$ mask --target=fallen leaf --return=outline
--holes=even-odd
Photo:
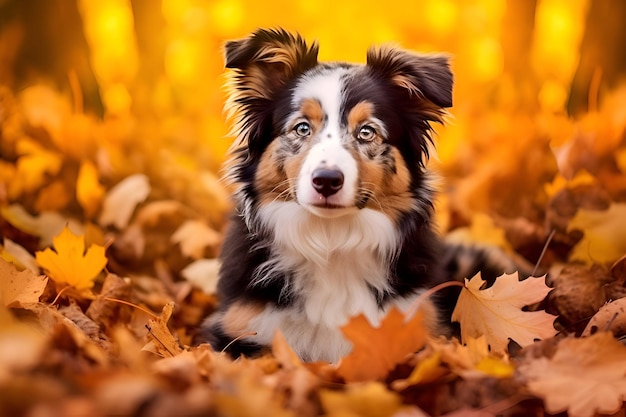
[[[20,156],[17,162],[17,171],[15,179],[9,185],[9,192],[11,196],[16,197],[20,195],[24,192],[30,192],[35,190],[42,186],[46,180],[48,174],[53,175],[57,174],[60,170],[63,164],[63,160],[60,154],[46,149],[34,140],[26,137],[19,140],[17,144],[17,152]]]
[[[55,251],[49,248],[36,252],[36,259],[38,263],[57,284],[68,285],[73,287],[80,291],[91,289],[97,276],[107,264],[107,259],[105,256],[105,248],[98,245],[91,245],[85,252],[85,246],[84,237],[75,235],[66,227],[59,235],[54,238],[53,243]]]
[[[8,206],[0,206],[0,215],[16,228],[32,235],[40,238],[40,246],[44,247],[52,244],[54,237],[60,233],[66,227],[77,234],[82,234],[83,226],[73,219],[65,217],[57,212],[41,212],[38,216],[34,216],[27,212],[24,207],[18,204],[13,204]]]
[[[403,406],[400,396],[396,393],[388,390],[382,383],[376,382],[369,382],[365,384],[347,386],[346,391],[338,391],[326,389],[321,389],[319,392],[320,400],[326,417],[350,417],[354,416],[369,417],[379,417],[392,416],[397,412],[401,410]]]
[[[174,306],[174,302],[170,302],[164,306],[160,317],[155,319],[149,319],[147,327],[149,343],[142,348],[142,350],[149,351],[163,357],[173,357],[183,352],[177,340],[168,329],[167,324],[173,312]]]
[[[171,242],[180,244],[181,253],[185,256],[195,259],[201,259],[204,255],[205,247],[214,247],[218,245],[221,240],[221,234],[210,227],[204,221],[198,220],[187,220],[177,229],[171,237]]]
[[[498,378],[511,377],[514,373],[514,368],[507,356],[497,355],[491,352],[485,336],[484,335],[477,338],[468,338],[463,345],[455,339],[433,343],[433,348],[441,354],[441,362],[445,363],[454,373],[465,378],[473,378],[485,376],[485,375]]]
[[[510,246],[506,238],[504,230],[496,225],[493,219],[488,215],[481,213],[474,213],[471,218],[471,226],[458,228],[446,236],[446,239],[452,242],[472,244],[480,243],[495,246],[501,248],[509,248]]]
[[[527,382],[528,389],[535,395],[543,399],[548,413],[555,414],[566,411],[570,417],[591,417],[597,413],[612,414],[620,409],[626,396],[626,346],[615,340],[611,333],[601,332],[587,338],[568,338],[561,341],[554,356],[550,359],[543,357],[530,360],[520,365],[518,371]]]
[[[128,224],[136,206],[147,198],[151,190],[148,177],[142,174],[136,174],[128,177],[121,181],[108,191],[104,199],[102,210],[98,223],[102,226],[112,225],[118,229],[124,229]]]
[[[423,315],[420,309],[413,317],[407,318],[399,309],[393,308],[387,314],[378,327],[374,327],[363,314],[354,317],[341,329],[346,338],[353,343],[353,350],[340,361],[336,372],[348,382],[378,380],[382,379],[399,363],[409,354],[414,352],[423,347],[426,339],[426,331],[423,321]]]
[[[582,324],[597,312],[600,307],[607,301],[607,292],[611,278],[609,273],[604,267],[595,265],[589,266],[582,264],[570,264],[560,268],[552,268],[548,274],[550,286],[555,287],[549,296],[549,301],[559,315],[559,322],[568,327]]]
[[[48,185],[39,189],[37,192],[37,198],[35,202],[34,208],[36,212],[57,211],[61,211],[67,206],[71,199],[70,191],[68,191],[67,185],[62,181],[54,181]]]
[[[441,357],[441,352],[429,350],[425,356],[419,355],[418,358],[418,362],[409,376],[405,379],[398,379],[392,382],[391,387],[397,391],[401,391],[411,386],[433,382],[441,378],[449,372],[442,364]]]
[[[46,286],[48,279],[43,276],[37,276],[28,270],[18,271],[14,265],[5,261],[0,258],[0,295],[1,305],[7,307],[23,307],[37,303]]]
[[[590,320],[582,333],[583,337],[592,335],[599,331],[602,332],[610,332],[617,336],[622,336],[626,334],[626,298],[621,298],[604,305],[598,311]]]
[[[608,210],[602,211],[579,209],[574,217],[569,224],[568,230],[578,229],[584,231],[584,237],[573,249],[570,254],[570,260],[577,261],[582,261],[588,264],[610,262],[615,261],[626,253],[626,224],[623,222],[626,217],[626,203],[613,203]]]
[[[76,185],[76,197],[83,209],[87,218],[93,218],[100,206],[105,192],[104,188],[100,183],[98,177],[98,172],[96,167],[91,161],[86,161],[81,164],[78,174]]]
[[[45,351],[45,336],[31,325],[23,323],[14,318],[9,310],[2,304],[0,304],[0,382],[5,392],[7,380],[15,379],[16,374],[23,374],[38,363],[42,355]],[[7,398],[3,391],[3,403],[6,403]]]
[[[3,246],[0,247],[0,258],[1,258],[16,265],[21,269],[27,269],[35,274],[39,274],[39,269],[35,257],[22,246],[5,237]]]
[[[129,314],[123,314],[128,312],[129,306],[121,303],[131,297],[131,284],[128,278],[124,279],[114,274],[108,273],[105,279],[100,292],[91,303],[85,313],[91,319],[103,325],[107,328],[112,328],[116,323],[128,321]]]
[[[199,289],[208,294],[212,294],[215,293],[217,288],[218,274],[221,263],[218,259],[199,259],[186,266],[181,272],[182,277]]]
[[[462,341],[484,335],[492,351],[496,353],[503,353],[507,351],[508,339],[512,339],[522,346],[530,345],[536,339],[550,338],[556,334],[553,324],[556,317],[541,311],[530,312],[522,311],[523,307],[539,302],[544,299],[551,289],[545,285],[545,276],[538,278],[532,277],[522,281],[518,281],[518,273],[504,274],[496,279],[492,287],[480,290],[485,283],[479,273],[470,280],[465,279],[465,286],[460,295],[452,315],[452,320],[460,323]]]

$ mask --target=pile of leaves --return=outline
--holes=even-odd
[[[352,352],[338,363],[301,363],[278,333],[268,356],[233,360],[205,345],[193,346],[193,331],[215,308],[216,257],[229,204],[227,194],[211,171],[203,171],[192,161],[161,148],[168,140],[138,116],[98,119],[71,107],[67,98],[41,84],[15,96],[9,89],[0,89],[0,287],[0,415],[103,415],[346,416],[452,416],[539,415],[567,412],[571,417],[620,412],[626,391],[626,347],[619,340],[626,332],[626,226],[626,118],[609,98],[606,106],[577,122],[547,115],[524,121],[492,113],[474,123],[492,128],[489,132],[467,125],[468,143],[474,144],[460,160],[443,160],[438,169],[445,175],[448,189],[440,202],[440,225],[453,239],[497,245],[539,271],[522,281],[516,274],[504,275],[488,288],[480,276],[466,278],[453,319],[460,323],[461,341],[432,337],[424,327],[419,310],[403,314],[393,309],[377,328],[359,315],[341,329],[354,346]],[[154,133],[153,147],[131,138]],[[441,132],[441,141],[451,140],[455,128]],[[510,129],[510,125],[536,126],[536,130]],[[626,93],[618,90],[612,99],[618,104]]]

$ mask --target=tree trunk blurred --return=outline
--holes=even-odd
[[[85,109],[102,115],[102,105],[96,80],[89,61],[89,49],[84,35],[81,17],[75,1],[59,0],[0,0],[0,84],[5,84],[15,90],[19,90],[38,80],[52,81],[58,89],[69,91],[69,72],[74,70],[81,85]]]
[[[585,33],[582,41],[580,61],[572,83],[568,105],[568,114],[577,115],[594,109],[589,107],[589,103],[601,102],[602,96],[626,79],[626,0],[602,0],[600,1],[591,1],[587,19]]]

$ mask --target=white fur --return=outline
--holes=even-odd
[[[379,307],[371,288],[384,291],[389,289],[387,275],[389,262],[396,254],[398,239],[393,223],[384,214],[367,208],[339,218],[319,218],[294,202],[272,202],[260,208],[257,216],[266,230],[273,231],[272,258],[259,269],[253,285],[262,285],[271,271],[278,270],[292,273],[293,280],[290,288],[284,289],[294,295],[301,297],[295,307],[280,309],[268,306],[263,313],[252,321],[250,330],[258,333],[254,341],[261,344],[270,344],[277,327],[281,330],[296,353],[307,360],[321,360],[336,361],[350,350],[350,345],[343,337],[339,328],[347,323],[350,317],[363,313],[372,324],[377,324],[384,313]]]
[[[299,83],[294,95],[294,105],[298,105],[304,99],[315,99],[319,101],[326,118],[325,123],[312,139],[315,143],[308,152],[298,176],[296,193],[299,203],[316,214],[325,217],[335,217],[339,215],[343,215],[346,211],[324,210],[314,206],[326,204],[348,207],[353,206],[357,189],[358,177],[358,171],[356,161],[343,145],[344,139],[340,124],[340,115],[342,100],[342,78],[346,73],[346,69],[336,68],[330,71],[325,71],[307,76]],[[316,191],[312,185],[312,173],[319,168],[337,168],[344,174],[344,183],[342,188],[336,193],[326,198]]]

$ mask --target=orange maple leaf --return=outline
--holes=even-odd
[[[426,330],[423,323],[423,315],[420,309],[412,318],[407,319],[403,313],[394,307],[382,321],[379,327],[373,327],[364,315],[360,315],[353,318],[341,329],[346,338],[353,342],[353,349],[349,355],[343,358],[338,367],[337,372],[347,382],[376,380],[384,378],[389,372],[409,354],[414,352],[424,346],[426,338]]]
[[[497,278],[493,286],[485,289],[481,289],[485,282],[479,273],[470,280],[465,279],[465,288],[463,288],[452,316],[452,320],[460,323],[461,331],[461,337],[464,342],[472,338],[477,338],[484,335],[493,353],[506,353],[509,338],[523,346],[530,344],[536,339],[543,339],[551,337],[556,334],[553,324],[556,317],[543,311],[526,312],[521,308],[541,301],[551,289],[545,285],[545,276],[540,278],[532,277],[522,281],[518,281],[518,273],[504,274]]]
[[[90,290],[93,287],[94,281],[97,276],[107,264],[107,259],[105,256],[105,247],[98,245],[91,245],[85,252],[85,243],[84,236],[78,236],[72,233],[66,226],[60,234],[53,239],[53,246],[56,252],[49,248],[36,252],[36,258],[37,262],[57,284],[63,284],[71,286],[80,291]]]

